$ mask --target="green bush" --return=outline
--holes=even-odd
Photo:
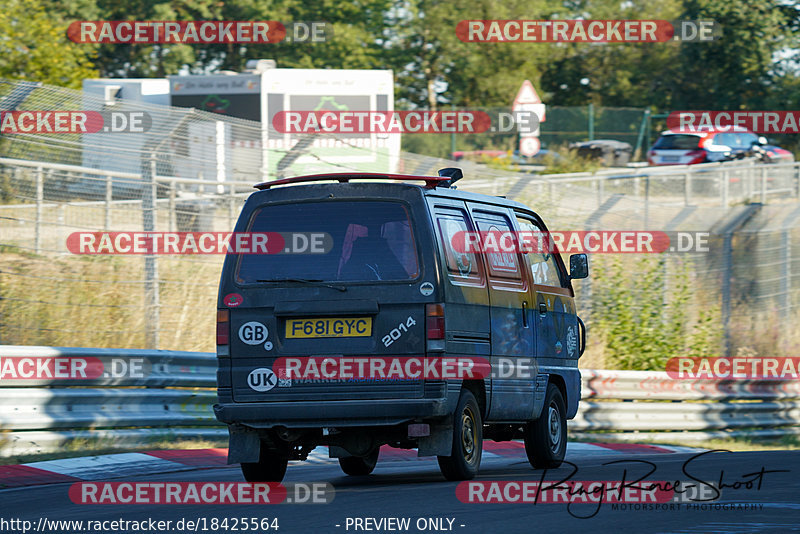
[[[688,265],[681,262],[670,262],[666,256],[617,257],[604,257],[594,262],[592,286],[593,334],[605,340],[603,350],[607,361],[613,368],[633,370],[664,370],[668,359],[677,356],[717,356],[721,347],[721,326],[718,309],[707,304],[698,283],[691,279]]]

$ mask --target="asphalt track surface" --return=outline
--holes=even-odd
[[[627,468],[629,481],[655,468],[647,480],[689,480],[687,472],[698,480],[728,484],[755,480],[759,471],[783,470],[761,474],[761,487],[723,488],[721,498],[713,503],[679,506],[675,509],[613,509],[612,504],[577,504],[475,504],[460,502],[456,497],[456,483],[443,480],[435,459],[379,463],[373,475],[362,477],[344,477],[337,464],[327,463],[291,465],[284,482],[330,482],[336,490],[332,504],[217,505],[85,505],[72,503],[68,495],[70,483],[14,488],[0,491],[0,532],[23,532],[2,520],[16,519],[29,520],[36,524],[42,516],[50,520],[97,520],[136,519],[173,520],[206,518],[206,527],[211,518],[278,518],[279,533],[413,532],[499,533],[503,534],[544,532],[713,533],[800,532],[800,451],[676,453],[670,454],[621,454],[615,457],[571,450],[566,459],[578,468],[571,480],[619,480]],[[533,470],[524,458],[492,457],[483,461],[478,481],[541,480],[543,472]],[[243,481],[238,467],[230,467],[125,477],[123,481]],[[410,528],[403,530],[374,528],[353,528],[354,518],[410,518]],[[566,465],[546,473],[544,480],[561,480],[575,468]],[[439,529],[417,529],[419,518],[440,518],[442,525]],[[198,532],[233,532],[229,529],[204,530],[198,526]],[[607,464],[611,460],[627,460],[623,463]],[[173,527],[165,532],[184,532]],[[738,505],[751,505],[745,511]]]

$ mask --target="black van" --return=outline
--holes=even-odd
[[[515,251],[511,253],[466,252],[452,244],[458,232],[501,232],[548,231],[540,217],[525,205],[502,198],[459,191],[452,185],[461,175],[460,169],[443,169],[438,177],[349,173],[295,177],[259,184],[243,208],[234,232],[273,232],[301,237],[298,244],[287,242],[282,254],[228,254],[223,265],[217,307],[218,403],[214,407],[216,418],[230,427],[229,463],[239,463],[247,481],[281,481],[290,460],[304,460],[316,446],[326,445],[348,475],[367,475],[374,469],[381,445],[418,450],[418,456],[437,456],[442,473],[450,481],[474,478],[480,465],[483,439],[502,441],[522,438],[533,468],[558,467],[566,454],[567,420],[575,417],[580,396],[578,360],[585,346],[585,328],[576,314],[571,280],[588,276],[587,255],[571,255],[569,273],[558,253]],[[347,358],[415,358],[427,361],[450,357],[490,361],[492,372],[479,378],[295,379],[273,369],[286,357],[323,357],[333,362]],[[309,235],[319,250],[310,250]]]

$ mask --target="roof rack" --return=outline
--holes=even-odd
[[[420,176],[396,174],[374,173],[329,173],[327,174],[322,174],[302,176],[280,179],[272,181],[258,183],[254,187],[260,190],[265,190],[277,185],[294,184],[299,183],[332,180],[336,180],[342,183],[346,183],[353,179],[395,180],[398,181],[425,181],[425,188],[434,188],[440,185],[449,185],[450,177],[446,176]]]

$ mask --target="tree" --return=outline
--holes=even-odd
[[[389,39],[389,61],[394,69],[397,82],[397,97],[409,105],[434,108],[441,104],[451,104],[461,107],[509,107],[523,79],[529,79],[536,85],[553,46],[546,43],[488,43],[462,42],[455,33],[456,25],[463,20],[548,19],[559,3],[549,0],[520,0],[467,2],[463,0],[449,3],[432,0],[408,0],[398,4],[391,17],[393,34]]]
[[[575,106],[590,103],[607,106],[644,107],[652,106],[658,108],[669,107],[671,96],[667,87],[674,78],[676,70],[680,68],[676,60],[680,44],[672,42],[659,43],[560,43],[554,47],[550,60],[542,77],[542,87],[549,95],[548,103],[552,105]],[[671,20],[676,18],[681,8],[677,0],[667,0],[656,3],[638,3],[626,2],[622,8],[617,0],[574,1],[565,5],[569,9],[559,17],[568,19],[581,17],[587,19],[614,20]]]
[[[762,107],[779,73],[775,70],[777,53],[783,49],[794,47],[797,15],[795,9],[778,0],[763,0],[759,2],[750,2],[743,0],[684,0],[683,19],[712,19],[722,26],[723,38],[710,42],[685,44],[681,47],[678,59],[680,68],[670,88],[675,94],[674,108],[687,109],[757,109]]]
[[[12,79],[23,79],[79,89],[84,78],[96,77],[97,72],[92,63],[95,48],[91,45],[79,44],[69,41],[66,36],[67,23],[65,23],[47,9],[48,4],[40,0],[3,0],[0,4],[0,77]]]

